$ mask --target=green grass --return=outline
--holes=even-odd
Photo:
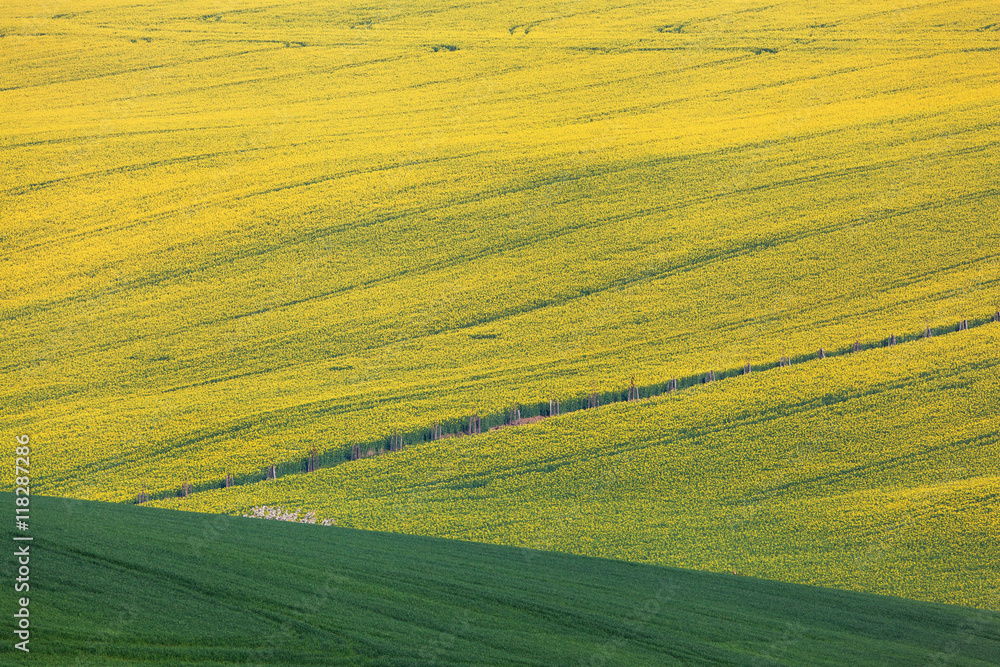
[[[964,332],[739,377],[654,399],[568,414],[533,425],[415,445],[400,452],[255,484],[156,501],[157,505],[208,512],[241,513],[258,504],[308,508],[345,526],[463,539],[726,572],[1000,610],[1000,513],[998,507],[1000,444],[995,408],[1000,402],[1000,325],[990,324]]]
[[[31,665],[234,665],[289,666],[351,664],[390,665],[547,665],[782,664],[989,665],[1000,659],[1000,616],[992,612],[733,576],[441,539],[190,513],[48,497],[32,498],[31,628]],[[3,596],[3,617],[13,615],[13,597]],[[11,577],[11,559],[3,558],[5,580]],[[2,494],[4,508],[13,506],[11,494]]]

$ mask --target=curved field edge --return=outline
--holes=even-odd
[[[455,538],[718,571],[995,609],[999,608],[1000,514],[1000,430],[994,410],[1000,402],[1000,327],[983,327],[967,332],[755,374],[688,392],[565,415],[528,426],[417,445],[397,453],[236,488],[194,494],[191,498],[154,501],[154,505],[208,512],[241,513],[256,505],[303,507],[344,526]]]
[[[83,655],[109,666],[190,664],[204,667],[251,663],[263,666],[360,664],[364,665],[455,664],[539,665],[562,664],[654,665],[673,664],[866,664],[905,665],[942,661],[955,665],[988,665],[1000,658],[1000,615],[987,611],[740,577],[458,541],[192,513],[47,497],[34,497],[31,606],[33,663],[49,665],[77,664]],[[3,596],[2,614],[13,614],[13,598]],[[1,494],[4,506],[12,506],[12,494]],[[4,558],[6,574],[15,567]]]

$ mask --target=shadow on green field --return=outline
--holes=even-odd
[[[321,665],[344,664],[398,665],[461,664],[533,665],[794,664],[913,664],[988,665],[1000,661],[1000,615],[986,611],[747,578],[449,540],[34,496],[32,503],[30,578],[31,663],[38,665],[89,664],[114,665]],[[15,599],[5,595],[3,617],[13,618]],[[14,558],[4,558],[5,580],[13,581]],[[12,494],[3,494],[4,507],[12,507]]]

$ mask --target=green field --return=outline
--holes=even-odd
[[[32,500],[39,536],[34,543],[30,607],[36,633],[28,665],[248,665],[299,667],[305,665],[543,665],[786,664],[989,665],[1000,659],[1000,616],[992,612],[725,575],[430,538],[189,513],[37,496]],[[1,613],[9,619],[14,612],[13,600],[5,594]],[[12,506],[12,495],[2,494],[4,507]],[[13,566],[4,558],[5,578]]]

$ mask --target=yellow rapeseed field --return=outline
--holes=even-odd
[[[534,425],[421,444],[396,453],[234,488],[197,493],[188,498],[153,501],[154,505],[190,510],[241,514],[260,504],[304,509],[344,527],[431,535],[726,572],[996,609],[1000,583],[995,564],[1000,556],[1000,469],[1000,426],[994,413],[1000,401],[1000,324],[968,332],[753,374],[666,396],[555,417]]]

